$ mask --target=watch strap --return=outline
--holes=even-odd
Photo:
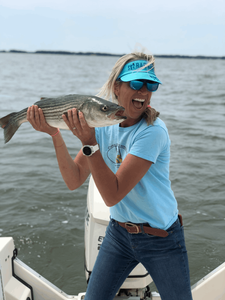
[[[99,145],[97,144],[93,146],[89,146],[92,148],[92,154],[93,154],[97,151],[99,150]]]

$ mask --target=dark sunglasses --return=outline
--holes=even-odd
[[[158,89],[159,83],[155,82],[152,82],[147,80],[133,80],[129,82],[131,89],[136,90],[140,90],[142,88],[144,84],[146,84],[147,90],[151,92],[155,92]]]

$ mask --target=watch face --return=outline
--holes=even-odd
[[[86,146],[84,147],[83,148],[83,152],[86,156],[90,156],[92,152],[90,147]]]

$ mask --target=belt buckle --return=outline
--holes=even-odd
[[[126,222],[125,225],[125,227],[129,233],[136,234],[138,234],[140,232],[138,226],[138,225],[132,223]],[[135,228],[136,228],[137,232],[129,232],[128,228],[132,228],[130,227]]]

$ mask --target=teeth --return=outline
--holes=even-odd
[[[143,99],[139,99],[137,98],[132,100],[140,102],[145,102],[145,100]]]

